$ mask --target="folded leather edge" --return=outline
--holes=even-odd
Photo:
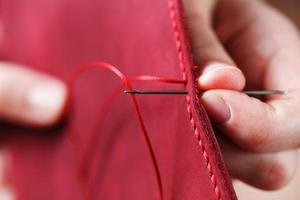
[[[187,106],[187,111],[189,115],[191,126],[199,145],[201,153],[205,161],[206,166],[213,188],[215,195],[218,200],[236,200],[237,198],[233,188],[232,182],[225,165],[223,157],[208,116],[203,106],[201,105],[199,97],[201,95],[196,85],[197,67],[194,67],[192,57],[190,50],[188,34],[186,32],[182,15],[183,11],[181,1],[177,0],[173,1],[169,0],[170,15],[175,38],[176,42],[176,46],[178,54],[179,64],[182,71],[182,78],[188,82],[186,86],[189,93],[186,98]],[[203,134],[198,130],[204,130]]]

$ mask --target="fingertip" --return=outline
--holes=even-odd
[[[57,123],[61,119],[65,112],[67,103],[68,95],[68,90],[64,82],[48,76],[44,76],[46,77],[42,80],[38,81],[30,88],[25,96],[25,110],[24,117],[26,121],[35,126],[39,126],[44,127],[51,126]]]
[[[243,89],[245,85],[245,78],[241,70],[234,66],[222,63],[215,62],[211,62],[205,66],[200,77],[198,78],[198,82],[200,89],[206,90],[219,89],[226,89],[235,90],[239,91]]]
[[[218,123],[223,124],[230,120],[231,116],[231,113],[230,108],[228,105],[220,95],[218,95],[218,93],[214,91],[209,91],[202,94],[201,100],[203,105],[208,112],[209,115],[212,120]]]
[[[291,151],[281,152],[277,153],[270,157],[270,159],[267,159],[258,163],[257,162],[257,166],[254,171],[257,175],[259,179],[253,179],[252,177],[252,183],[257,187],[265,190],[269,190],[269,191],[281,189],[288,185],[295,175],[297,169],[298,151],[292,150]]]
[[[62,117],[66,107],[69,94],[68,93],[68,88],[64,82],[52,76],[39,72],[28,69],[27,67],[16,64],[8,63],[0,63],[0,118],[3,120],[32,127],[46,127],[51,126],[58,122]]]

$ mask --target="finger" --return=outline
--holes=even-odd
[[[300,102],[297,97],[291,97],[287,95],[285,100],[273,100],[267,103],[261,101],[257,99],[238,92],[226,90],[213,90],[204,93],[201,99],[202,102],[212,120],[216,122],[225,134],[243,149],[255,152],[265,152],[286,150],[292,148],[296,148],[300,146],[299,142],[300,138],[299,134],[300,130],[298,123],[300,119],[299,114],[300,109],[297,108]]]
[[[272,153],[260,154],[252,153],[244,151],[230,142],[229,140],[224,138],[220,140],[222,151],[229,171],[232,176],[246,183],[264,190],[274,190],[279,189],[287,185],[292,179],[297,171],[297,167],[298,151],[296,150],[280,152],[281,153]]]
[[[299,33],[295,25],[278,11],[267,4],[267,2],[258,0],[249,1],[231,0],[224,0],[219,2],[216,12],[216,31],[220,39],[225,46],[228,52],[243,72],[247,80],[247,88],[254,89],[280,89],[278,88],[288,89],[297,87],[299,80],[298,74],[300,73],[299,67],[300,43]]]
[[[63,82],[47,75],[35,72],[13,64],[1,62],[0,65],[0,118],[8,121],[20,123],[32,126],[47,126],[52,125],[60,119],[66,102],[67,94],[67,90]]]
[[[7,152],[6,152],[2,150],[0,153],[0,199],[3,200],[12,200],[16,199],[11,185],[10,178],[9,176],[11,175],[10,168],[11,170],[11,160],[10,160],[8,155]]]
[[[211,26],[211,15],[214,5],[214,1],[208,0],[204,1],[192,0],[185,0],[184,4],[186,20],[189,30],[191,38],[192,50],[193,50],[194,58],[196,64],[201,66],[201,70],[199,80],[199,87],[204,90],[215,89],[220,88],[227,89],[240,90],[244,87],[245,83],[245,79],[241,71],[236,67],[235,67],[234,63],[227,53],[218,39]]]
[[[240,91],[244,88],[245,84],[245,79],[243,73],[237,68],[236,67],[227,65],[223,63],[213,62],[211,62],[206,65],[202,71],[202,72],[198,79],[199,88],[205,91],[207,90],[216,89],[228,89]]]

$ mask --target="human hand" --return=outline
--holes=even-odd
[[[25,66],[4,62],[0,62],[0,119],[12,123],[20,124],[25,126],[42,128],[43,127],[48,127],[58,122],[62,116],[67,97],[67,89],[63,82],[44,74],[27,69]],[[0,199],[10,200],[15,199],[14,194],[9,181],[10,171],[10,165],[11,161],[6,152],[1,149],[0,152]]]
[[[300,43],[299,34],[294,26],[287,18],[261,0],[184,0],[184,4],[187,24],[191,35],[192,48],[195,58],[195,63],[201,67],[201,75],[199,79],[199,87],[205,91],[202,96],[202,102],[218,131],[224,133],[219,137],[226,162],[231,175],[247,183],[263,189],[279,189],[288,183],[294,175],[297,165],[297,149],[300,145],[300,91],[296,90],[300,83]],[[239,92],[244,89],[250,90],[270,90],[275,89],[290,90],[289,94],[280,96],[269,96],[262,101]]]
[[[61,117],[67,98],[67,89],[63,82],[44,74],[27,69],[25,66],[4,62],[0,62],[0,119],[11,122],[33,127],[46,127],[56,124]]]

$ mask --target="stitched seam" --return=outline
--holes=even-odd
[[[205,146],[204,146],[195,122],[191,108],[191,96],[187,94],[186,98],[187,106],[187,111],[189,115],[191,125],[194,133],[198,141],[198,143],[202,152],[202,155],[205,161],[206,167],[209,173],[210,179],[211,182],[214,188],[215,195],[217,196],[218,200],[221,200],[221,193],[218,186],[218,183],[215,176],[211,166],[209,156],[207,153]],[[183,58],[182,45],[178,26],[176,18],[176,12],[174,3],[171,1],[169,1],[170,17],[171,17],[172,25],[173,28],[176,41],[176,46],[178,54],[179,61],[180,67],[182,71],[183,80],[187,81],[187,73],[186,68],[184,64]]]

